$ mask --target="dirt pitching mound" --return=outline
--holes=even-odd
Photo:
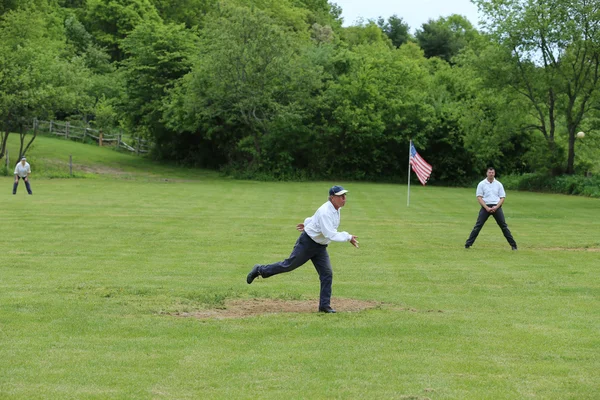
[[[202,319],[214,319],[243,318],[253,316],[269,314],[290,313],[318,313],[318,300],[308,300],[304,301],[298,300],[258,299],[238,299],[234,300],[226,301],[224,308],[205,310],[193,312],[172,313],[171,315],[182,317],[190,317]],[[333,299],[331,305],[338,313],[351,312],[359,312],[368,309],[379,307],[382,303],[373,301],[366,301],[350,299]]]

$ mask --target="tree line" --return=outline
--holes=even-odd
[[[596,135],[600,112],[599,80],[600,54],[600,3],[588,0],[474,0],[483,16],[480,29],[458,14],[427,21],[413,32],[399,15],[344,26],[339,5],[321,0],[0,0],[0,157],[4,156],[9,132],[24,134],[24,125],[33,119],[82,120],[94,127],[117,127],[153,143],[151,157],[200,167],[221,169],[237,176],[271,179],[315,179],[402,180],[407,176],[409,140],[413,140],[421,155],[434,167],[431,182],[460,185],[480,176],[488,165],[505,174],[538,173],[552,175],[600,172],[600,141]],[[584,139],[576,139],[579,131],[587,132]]]

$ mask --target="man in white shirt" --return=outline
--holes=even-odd
[[[267,265],[256,264],[247,276],[247,283],[251,284],[257,277],[267,278],[274,275],[294,270],[311,260],[320,277],[320,294],[319,311],[327,313],[337,312],[330,306],[331,292],[333,273],[327,249],[327,245],[332,241],[341,242],[349,242],[358,249],[357,237],[346,232],[338,232],[337,229],[340,223],[340,210],[345,204],[347,190],[340,186],[333,186],[329,191],[329,200],[319,208],[312,217],[307,218],[304,222],[297,225],[297,230],[302,232],[296,242],[291,254],[286,260]]]
[[[481,208],[475,225],[470,235],[465,244],[465,248],[470,248],[475,241],[480,231],[490,215],[493,216],[508,242],[511,246],[512,250],[517,250],[517,245],[506,223],[502,208],[506,195],[502,184],[495,179],[495,169],[491,167],[487,169],[487,178],[481,181],[477,186],[476,195]]]
[[[21,161],[16,165],[14,173],[15,179],[13,186],[13,195],[16,195],[18,184],[20,179],[24,180],[27,191],[29,195],[32,195],[32,192],[29,181],[29,176],[31,172],[30,164],[27,162],[25,157],[22,157]]]

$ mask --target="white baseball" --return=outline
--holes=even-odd
[[[576,134],[577,138],[581,138],[585,137],[585,133],[581,131]]]

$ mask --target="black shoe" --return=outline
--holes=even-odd
[[[518,251],[517,246],[511,246],[511,248],[513,251],[517,251],[517,249]]]
[[[465,245],[465,249],[469,249],[471,246],[469,245]]]
[[[328,313],[336,313],[336,310],[335,310],[329,306],[325,307],[319,307],[319,312]]]
[[[256,264],[247,276],[247,283],[250,284],[258,277],[260,276],[259,268],[259,264]]]

